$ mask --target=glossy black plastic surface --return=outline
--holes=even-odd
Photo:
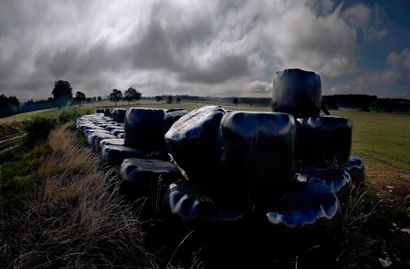
[[[340,217],[341,209],[337,198],[334,192],[325,185],[317,183],[299,183],[294,186],[293,190],[283,196],[276,206],[276,209],[266,213],[266,217],[269,224],[276,227],[278,225],[293,229],[318,225],[337,225],[337,218]]]
[[[315,116],[319,115],[321,107],[321,80],[319,75],[313,72],[299,69],[286,69],[275,74],[273,80],[273,84],[272,107],[273,111],[289,113],[298,118],[303,117]]]
[[[222,117],[226,112],[221,106],[205,106],[198,109],[194,110],[183,116],[179,120],[174,123],[165,135],[165,139],[168,149],[173,156],[178,165],[185,171],[190,180],[205,183],[211,181],[214,177],[213,175],[219,171],[219,157],[217,142],[219,124]]]
[[[144,151],[129,147],[116,145],[106,145],[102,147],[101,152],[102,158],[107,162],[112,165],[121,164],[124,159],[136,157],[139,158],[147,158],[148,154]]]
[[[346,170],[350,175],[352,179],[353,184],[358,187],[360,187],[364,184],[365,178],[365,168],[363,160],[359,157],[355,155],[351,155],[349,160],[344,167]]]
[[[219,143],[221,150],[221,165],[223,172],[223,180],[222,184],[227,185],[232,189],[234,193],[244,195],[243,199],[257,199],[261,198],[262,194],[269,195],[280,190],[284,186],[291,181],[294,164],[294,150],[296,138],[296,131],[295,122],[293,116],[284,113],[262,112],[229,112],[223,118],[220,125],[219,139]]]
[[[338,197],[340,201],[344,202],[348,200],[351,190],[352,186],[352,182],[350,174],[346,170],[342,168],[322,168],[307,167],[296,173],[295,177],[297,182],[319,183],[324,185],[330,188]]]
[[[164,210],[172,216],[176,217],[185,223],[200,225],[202,226],[210,223],[223,222],[234,222],[241,218],[243,214],[234,212],[224,211],[215,200],[213,192],[216,191],[210,189],[206,186],[190,182],[185,180],[181,180],[170,185],[168,190],[164,199]]]
[[[128,199],[135,200],[144,197],[156,198],[154,200],[160,199],[156,202],[160,203],[166,190],[171,183],[183,178],[178,168],[174,163],[153,159],[143,159],[131,158],[129,159],[125,159],[122,164],[120,169],[120,173],[122,180],[120,189],[121,193],[126,195]]]
[[[300,141],[301,141],[302,161],[306,166],[325,167],[340,167],[347,163],[350,155],[352,138],[352,126],[349,119],[335,116],[318,116],[303,119]]]
[[[124,137],[126,146],[149,150],[154,149],[162,148],[164,146],[165,120],[166,114],[163,109],[147,108],[129,108],[126,113],[124,130],[125,132]]]

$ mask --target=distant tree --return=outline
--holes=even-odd
[[[237,97],[233,97],[233,99],[232,100],[234,105],[236,106],[238,103],[239,99]]]
[[[94,97],[92,97],[92,101],[95,102],[97,101],[97,99],[94,95]]]
[[[181,99],[178,95],[176,98],[176,103],[180,103],[181,101]]]
[[[86,95],[82,92],[81,91],[77,91],[75,95],[75,98],[74,98],[77,104],[78,103],[81,107],[81,103],[86,99]]]
[[[65,105],[71,98],[72,100],[72,88],[69,82],[67,81],[61,80],[57,80],[59,81],[55,81],[53,91],[52,89],[52,93],[54,100],[54,101],[60,108]]]
[[[102,102],[102,97],[100,96],[99,95],[97,99],[99,103],[101,100]]]
[[[171,95],[169,95],[167,99],[167,103],[170,104],[172,103],[173,99]]]
[[[18,99],[14,96],[7,97],[3,94],[1,95],[0,96],[0,117],[3,117],[15,114],[19,112],[20,108],[20,103]]]
[[[118,104],[116,103],[122,99],[122,92],[119,90],[115,89],[114,88],[112,92],[109,96],[110,101],[114,102],[115,105]]]
[[[132,87],[129,87],[124,93],[124,99],[129,102],[128,103],[129,105],[131,101],[140,100],[142,94]]]
[[[162,98],[160,97],[162,96],[155,96],[155,100],[158,102],[160,102]]]

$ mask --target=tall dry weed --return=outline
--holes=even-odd
[[[0,226],[2,233],[0,241],[0,268],[28,268],[83,267],[91,268],[100,267],[154,268],[159,267],[153,255],[148,252],[144,244],[145,233],[142,231],[140,223],[129,207],[123,204],[118,195],[118,184],[112,171],[104,172],[100,171],[98,158],[88,149],[78,146],[74,134],[68,131],[69,125],[65,124],[52,131],[48,140],[53,153],[46,157],[38,172],[42,183],[31,197],[24,204],[24,210],[18,214],[0,219]]]

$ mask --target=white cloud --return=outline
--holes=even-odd
[[[298,67],[316,71],[325,79],[339,77],[356,71],[354,52],[357,45],[357,29],[369,20],[369,9],[363,5],[357,5],[344,10],[342,5],[337,6],[330,0],[291,1],[287,0],[235,1],[201,1],[197,0],[159,1],[72,1],[34,1],[1,1],[0,9],[0,89],[6,93],[27,97],[43,98],[49,95],[54,80],[61,79],[69,80],[75,89],[81,89],[88,95],[105,95],[113,88],[125,88],[129,85],[138,85],[144,95],[153,95],[161,92],[188,93],[204,95],[269,95],[272,74],[281,68]],[[402,64],[409,67],[408,55]]]
[[[358,4],[348,8],[343,12],[343,16],[345,17],[348,23],[357,28],[362,27],[369,21],[371,14],[371,9],[366,6],[362,4]]]
[[[409,72],[410,68],[410,49],[406,48],[399,52],[394,51],[390,52],[386,60],[384,69],[376,71],[363,71],[358,74],[351,84],[348,85],[344,84],[339,84],[333,85],[329,91],[330,94],[338,94],[361,93],[373,94],[384,97],[386,96],[402,98],[410,98],[410,76]]]

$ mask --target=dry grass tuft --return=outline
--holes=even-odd
[[[39,173],[42,184],[32,197],[25,202],[22,212],[0,219],[0,228],[4,233],[0,240],[0,268],[84,267],[90,268],[101,267],[118,267],[157,268],[158,266],[153,255],[148,252],[144,246],[144,233],[139,222],[128,206],[122,205],[118,195],[118,184],[114,179],[113,172],[104,173],[99,170],[99,161],[90,150],[76,145],[75,135],[68,131],[69,126],[65,124],[52,131],[49,137],[49,144],[52,150],[51,154],[45,158]]]

